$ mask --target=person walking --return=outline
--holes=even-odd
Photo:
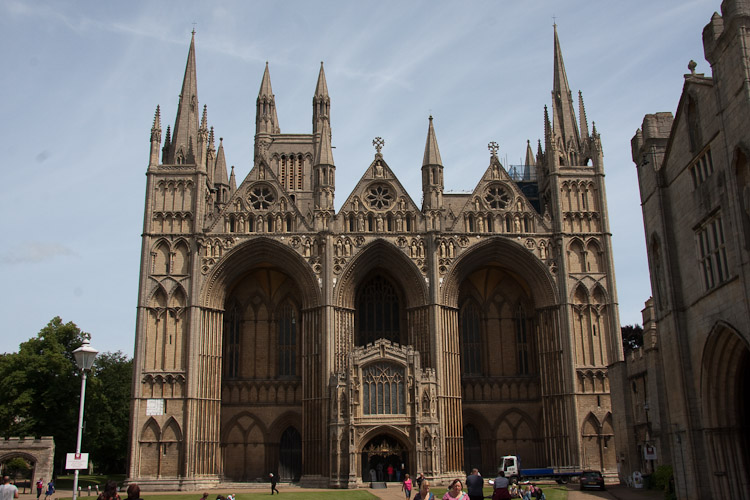
[[[0,487],[0,500],[11,500],[19,498],[18,488],[14,485],[10,483],[10,477],[6,475],[3,479],[3,483]]]
[[[429,481],[423,478],[419,485],[419,492],[415,495],[414,500],[435,500],[435,496],[430,491]]]
[[[55,492],[54,480],[50,480],[47,486],[47,489],[45,493],[45,500],[50,500],[53,496]]]
[[[37,499],[39,499],[44,488],[44,480],[43,478],[39,478],[36,483],[37,495]]]
[[[405,474],[405,478],[402,484],[402,490],[405,494],[406,499],[409,500],[411,496],[412,488],[412,482],[410,478],[410,477],[409,473]]]
[[[498,471],[498,475],[494,481],[494,490],[492,500],[503,500],[511,498],[508,489],[509,484],[509,480],[504,476],[506,475],[502,469]]]
[[[477,468],[473,468],[470,475],[467,477],[466,481],[467,493],[470,499],[471,500],[482,500],[484,495],[483,492],[483,485],[484,481]]]
[[[278,494],[280,494],[279,490],[276,488],[277,482],[277,476],[272,473],[269,474],[269,475],[271,483],[271,493],[273,496],[274,491]]]

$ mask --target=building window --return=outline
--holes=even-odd
[[[401,344],[400,325],[400,303],[399,298],[394,287],[388,280],[381,276],[376,276],[362,286],[358,294],[355,319],[356,323],[357,345],[366,345],[382,338]]]
[[[278,375],[282,377],[292,377],[296,376],[296,314],[293,306],[287,302],[281,308],[279,316],[277,320],[278,334]]]
[[[228,378],[235,378],[239,377],[240,345],[240,331],[241,317],[239,305],[235,303],[230,306],[226,311],[224,323],[225,347],[225,376]]]
[[[505,209],[512,202],[512,198],[507,189],[503,186],[499,184],[492,184],[485,192],[484,199],[489,206],[493,209]]]
[[[701,268],[705,289],[708,290],[727,280],[729,276],[728,269],[724,235],[723,226],[720,215],[718,214],[705,223],[698,229],[696,234]]]
[[[389,208],[393,204],[394,198],[390,188],[386,185],[377,185],[372,187],[371,187],[365,197],[370,208],[377,210],[383,210]]]
[[[261,185],[253,188],[249,195],[249,200],[253,208],[257,210],[267,210],[275,200],[274,194],[270,187]]]
[[[482,350],[480,326],[480,309],[474,301],[468,301],[460,311],[461,341],[462,339],[461,351],[463,368],[462,371],[465,376],[478,376],[482,374],[481,357]]]
[[[693,187],[696,188],[704,182],[712,174],[714,169],[713,164],[711,150],[708,149],[696,159],[694,163],[690,166],[690,171],[693,183]]]
[[[523,307],[519,305],[516,312],[515,324],[516,328],[516,338],[518,362],[518,368],[517,372],[520,374],[529,374],[530,371],[529,366],[528,339],[528,322]]]
[[[362,369],[363,407],[365,415],[392,414],[405,414],[405,405],[404,368],[388,363],[374,363]]]

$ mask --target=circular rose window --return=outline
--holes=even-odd
[[[511,202],[512,198],[508,190],[503,186],[499,184],[495,184],[488,187],[485,193],[484,198],[485,202],[493,209],[505,209]]]
[[[392,189],[389,186],[381,184],[370,187],[365,197],[370,208],[377,210],[381,210],[389,208],[393,204],[394,198]]]
[[[253,208],[257,210],[267,210],[275,200],[274,194],[270,187],[262,185],[261,186],[257,186],[252,189],[249,194],[249,200]]]

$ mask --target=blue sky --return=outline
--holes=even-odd
[[[0,209],[4,215],[0,257],[4,351],[14,351],[57,314],[92,334],[92,345],[102,351],[133,352],[143,209],[150,129],[156,104],[161,105],[163,129],[174,120],[191,33],[195,21],[199,102],[208,105],[209,122],[224,141],[227,163],[234,166],[239,184],[251,167],[255,102],[264,66],[268,60],[282,133],[310,133],[312,102],[320,61],[324,61],[331,103],[331,120],[337,177],[336,207],[343,202],[373,157],[372,138],[385,138],[384,157],[417,204],[421,195],[420,169],[428,122],[431,113],[445,169],[445,190],[472,190],[489,163],[488,141],[498,141],[503,164],[520,164],[528,138],[534,145],[543,135],[543,106],[551,102],[554,15],[572,91],[582,90],[589,122],[595,121],[603,141],[607,192],[622,324],[640,323],[643,303],[651,295],[635,166],[631,161],[630,140],[646,113],[675,110],[690,58],[698,62],[697,72],[711,73],[703,57],[701,31],[719,5],[719,0],[672,1],[448,1],[128,2],[20,1],[0,1],[1,91],[4,110],[0,133],[4,160],[0,169]]]

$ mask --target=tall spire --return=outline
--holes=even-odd
[[[323,64],[322,60],[321,63],[315,92],[313,98],[313,115],[312,120],[313,130],[313,134],[319,134],[323,126],[322,121],[323,117],[327,117],[330,125],[330,99],[327,86]],[[319,137],[315,137],[316,144],[319,140]]]
[[[256,104],[256,135],[267,134],[276,134],[280,133],[275,104],[275,98],[272,90],[268,62],[266,62],[265,68]]]
[[[197,91],[197,83],[195,53],[195,32],[193,32],[190,45],[186,66],[171,143],[169,162],[174,163],[195,163],[199,123],[199,111]]]
[[[220,141],[217,152],[214,173],[214,182],[217,186],[219,185],[229,187],[229,183],[227,173],[227,169],[223,145],[223,138],[220,138]]]
[[[443,167],[433,124],[433,117],[429,115],[429,120],[428,131],[423,159],[422,172],[423,202],[423,210],[434,209],[439,209],[442,207],[443,183]]]
[[[331,135],[327,116],[321,117],[321,127],[314,166],[314,204],[315,210],[330,211],[334,209],[335,169],[331,143]]]
[[[585,111],[584,103],[581,90],[579,93],[579,111],[580,129],[581,137],[584,139],[588,138],[589,134],[586,114]]]
[[[572,139],[574,147],[578,149],[580,143],[578,130],[574,113],[572,97],[566,74],[565,68],[556,25],[554,25],[554,71],[552,97],[553,103],[553,131],[556,136],[562,139],[564,143],[567,147]]]

